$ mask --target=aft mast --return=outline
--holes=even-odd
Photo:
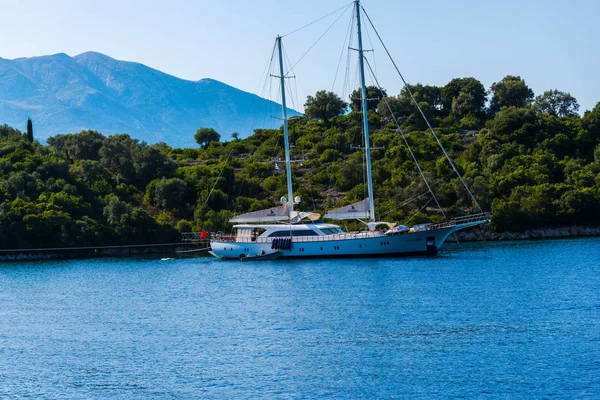
[[[367,173],[369,212],[369,222],[375,222],[374,199],[371,162],[370,151],[370,143],[368,123],[367,98],[367,92],[365,83],[364,62],[364,54],[363,49],[360,16],[360,0],[355,0],[355,6],[357,21],[358,44],[359,60],[361,84],[364,131],[365,143],[365,156]]]
[[[279,58],[281,88],[282,104],[282,113],[284,132],[284,140],[286,164],[287,185],[288,193],[287,205],[290,218],[292,217],[294,203],[292,185],[291,167],[288,132],[288,127],[286,103],[285,90],[285,78],[283,65],[282,48],[282,40],[281,36],[277,36],[277,42]]]

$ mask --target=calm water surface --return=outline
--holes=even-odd
[[[164,261],[159,258],[82,260],[0,264],[0,398],[332,398],[530,397],[600,398],[600,239],[449,245],[438,258],[314,260],[306,261],[222,262],[207,258],[186,258]]]

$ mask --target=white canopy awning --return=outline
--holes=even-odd
[[[364,200],[339,208],[332,210],[325,214],[324,218],[337,219],[335,220],[358,219],[369,219],[369,211],[368,206],[369,198],[365,198]]]
[[[291,214],[291,222],[294,223],[298,223],[305,218],[309,219],[311,221],[315,221],[320,219],[320,214],[311,212],[301,212],[293,211]]]
[[[251,212],[239,215],[232,218],[229,221],[233,223],[256,223],[271,222],[290,221],[293,223],[299,223],[302,219],[307,218],[312,221],[316,221],[320,218],[320,214],[317,213],[292,211],[290,216],[288,209],[285,205],[277,207]]]
[[[269,222],[288,221],[290,218],[287,206],[280,206],[271,208],[247,213],[236,216],[230,219],[229,222],[236,223],[256,223]]]

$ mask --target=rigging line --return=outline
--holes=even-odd
[[[347,47],[346,45],[348,41],[349,35],[351,31],[351,27],[353,26],[354,18],[350,18],[349,25],[344,38],[344,42],[342,46],[342,51],[341,51],[333,82],[331,91],[333,92],[334,90],[335,85],[338,76],[341,63],[344,53],[344,51],[347,51]]]
[[[263,88],[261,93],[261,97],[266,98],[271,98],[271,81],[270,77],[273,69],[273,62],[275,54],[276,48],[276,42],[274,42],[269,61],[265,69],[264,74],[264,79]],[[267,115],[271,115],[273,112],[273,105],[270,103],[266,103],[264,107],[265,112],[262,117],[262,127],[266,126],[266,121]],[[254,129],[258,124],[258,116],[256,116]]]
[[[433,197],[427,201],[423,207],[422,207],[414,214],[407,220],[405,221],[403,225],[408,225],[422,210],[426,208],[433,198]]]
[[[275,158],[275,163],[280,162],[281,158],[277,156],[280,150],[284,147],[279,145],[278,140],[271,149],[271,161],[266,162],[272,162]],[[282,82],[277,78],[278,83],[277,88],[277,101],[279,105],[283,103],[281,89]],[[280,130],[283,131],[282,127],[283,125],[283,119],[281,119],[281,124],[276,125],[275,121],[279,119],[273,116],[272,121],[273,121],[271,130],[272,129],[279,132]],[[285,85],[285,79],[283,83]],[[282,140],[283,138],[283,132],[282,134]]]
[[[292,76],[289,78],[293,78],[293,92],[292,89],[292,84],[290,81],[289,86],[290,90],[286,93],[289,93],[291,98],[293,109],[297,111],[301,106],[300,100],[298,94],[298,88],[297,81],[295,78],[295,72],[293,68],[290,69]],[[285,46],[284,45],[283,50],[287,65],[292,65],[291,61],[287,53]],[[283,47],[283,42],[282,45]]]
[[[287,82],[285,84],[286,90],[286,94],[289,96],[286,96],[286,100],[288,97],[289,99],[290,100],[292,109],[296,110],[297,109],[295,96],[291,94],[293,93],[292,88],[292,87],[291,83]],[[289,116],[288,119],[289,121]]]
[[[346,99],[348,94],[348,87],[350,86],[350,82],[351,58],[352,60],[351,53],[349,50],[352,46],[354,37],[354,33],[355,25],[354,23],[356,14],[353,8],[352,17],[350,23],[350,31],[348,37],[347,35],[348,41],[348,48],[346,51],[346,61],[344,74],[344,80],[342,88],[342,99]]]
[[[348,98],[348,89],[350,86],[350,66],[352,57],[351,53],[348,48],[346,52],[346,69],[344,72],[344,83],[342,86],[342,99]],[[352,13],[352,20],[350,21],[351,27],[349,36],[350,40],[348,40],[348,47],[352,47],[352,39],[354,36],[354,20],[356,14]]]
[[[371,39],[370,32],[369,34],[369,29],[366,29],[366,26],[364,30],[366,32],[369,43],[372,50],[371,51],[372,55],[373,65],[375,73],[377,73],[377,68],[375,54],[375,48]]]
[[[343,14],[342,12],[334,21],[309,48],[296,62],[285,74],[287,76],[290,71],[291,70],[302,61],[302,60],[318,43],[331,29],[341,18],[345,13],[346,9]]]
[[[213,191],[216,186],[221,175],[233,151],[233,148],[229,153],[226,160],[221,169],[217,178],[211,189],[204,204],[205,205],[206,205]]]
[[[294,85],[296,101],[298,102],[298,108],[300,108],[300,102],[298,92],[298,87],[297,82],[298,81],[294,80]],[[304,110],[302,110],[302,114],[304,114]],[[298,109],[294,109],[297,111],[298,111]],[[301,106],[304,107],[304,105]]]
[[[411,156],[417,167],[419,172],[425,183],[429,191],[432,195],[436,203],[441,210],[442,208],[438,201],[436,196],[427,179],[414,153],[405,136],[405,132],[401,128],[393,112],[389,103],[385,97],[383,97],[387,107],[399,131],[404,142],[408,149]],[[366,63],[374,81],[381,92],[383,90],[374,74],[368,59],[365,58]],[[442,210],[442,213],[446,219],[446,216]]]
[[[261,75],[261,77],[260,81],[263,81],[263,77],[265,78],[264,81],[269,78],[270,67],[272,66],[274,56],[276,48],[276,46],[274,43],[271,53],[271,55],[265,66]],[[263,91],[265,86],[263,82]],[[256,89],[258,90],[258,86]]]
[[[313,204],[313,211],[316,210],[316,203],[314,195],[314,188],[309,178],[308,183],[309,189]],[[305,149],[303,145],[302,144],[300,148],[301,154],[301,158],[302,160],[306,160],[305,155]],[[300,163],[301,167],[303,165],[302,162]],[[296,128],[295,125],[294,128]]]
[[[405,205],[410,203],[430,193],[431,192],[427,191],[419,195],[414,196],[411,198],[405,201],[398,206],[385,212],[380,214],[380,217],[389,214],[389,213],[401,208]],[[441,185],[447,181],[453,174],[452,171],[451,173],[447,175],[444,179],[439,180],[432,185],[435,186]]]
[[[454,171],[467,191],[474,203],[481,212],[483,212],[483,210],[468,187],[462,176],[449,156],[433,128],[415,98],[407,83],[396,64],[375,27],[369,16],[361,5],[364,13],[377,36],[387,54],[404,84],[411,98],[422,116],[448,161]]]
[[[396,207],[385,212],[379,214],[380,218],[392,212],[397,210],[410,203],[428,194],[429,194],[429,192],[425,192],[417,196],[413,196],[413,197],[407,200]]]
[[[350,83],[350,87],[349,85],[348,90],[347,96],[350,100],[350,104],[352,104],[352,95],[355,90],[356,90],[359,96],[358,100],[361,101],[362,99],[361,83],[360,76],[360,71],[359,62],[357,58],[354,74],[354,81]],[[361,112],[360,110],[361,106],[359,106],[359,110],[356,111]],[[361,129],[361,132],[364,128],[364,125]]]
[[[286,93],[289,97],[293,108],[296,111],[299,106],[299,99],[293,95],[292,86],[291,82],[286,82],[286,88],[289,88],[289,90],[286,89]],[[282,44],[285,61],[287,65],[291,65],[291,62],[285,48]],[[294,79],[294,85],[296,88],[296,95],[297,93],[297,86]],[[289,72],[291,72],[295,75],[295,74],[292,68]],[[295,78],[295,76],[292,76],[289,78]]]
[[[287,91],[290,95],[293,110],[298,110],[300,107],[300,102],[297,93],[298,93],[297,86],[295,81],[294,79],[294,83],[290,82],[287,85],[289,89]],[[294,116],[293,114],[292,116],[288,116],[288,122],[290,118]]]
[[[291,98],[292,104],[293,109],[297,111],[300,107],[301,106],[298,94],[298,88],[297,81],[295,78],[295,73],[293,69],[291,71],[293,75],[291,78],[292,78],[288,84],[290,90],[286,93],[289,93]],[[291,62],[287,54],[285,47],[283,49],[288,65],[292,63]],[[292,81],[293,83],[293,89],[292,86]],[[288,119],[289,121],[289,116]]]
[[[242,181],[241,179],[240,185],[239,192],[238,192],[236,200],[241,196],[243,188],[245,181],[245,176],[242,176]],[[237,201],[235,206],[234,210],[239,210],[238,205],[239,207],[239,201]],[[254,154],[253,152],[248,158],[252,157]],[[234,180],[235,182],[235,177]],[[233,231],[233,228],[232,229]]]
[[[272,98],[272,79],[268,79],[268,87],[267,91],[268,95],[268,98]],[[269,112],[272,116],[273,112],[273,107],[272,103],[269,103],[270,108]],[[266,121],[267,115],[264,115],[263,118],[263,126],[268,126],[266,123]]]
[[[273,73],[274,65],[273,58],[274,60],[275,44],[274,46],[272,55],[270,61],[269,70],[267,71],[267,75],[265,79],[265,85],[264,83],[263,93],[261,97],[266,98],[272,100],[272,81],[271,76]],[[266,119],[268,115],[273,115],[273,106],[274,106],[272,102],[268,102],[265,106],[267,112],[263,116],[262,127],[268,127]]]
[[[348,4],[343,6],[328,14],[320,18],[293,31],[281,36],[282,38],[293,34],[310,26],[338,12],[343,9],[344,9],[344,13],[345,12],[347,8],[351,7],[354,3],[352,2]]]

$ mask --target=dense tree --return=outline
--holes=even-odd
[[[120,200],[117,196],[112,195],[108,197],[107,203],[103,210],[103,213],[109,223],[113,225],[118,225],[123,217],[124,216],[132,211],[132,207],[125,202]]]
[[[519,144],[525,145],[531,148],[535,145],[539,137],[544,133],[539,124],[539,120],[533,110],[529,108],[508,107],[504,109],[492,120],[487,125],[489,131],[488,135],[496,139],[501,143],[508,143],[513,142]]]
[[[481,118],[485,110],[486,96],[486,92],[482,83],[476,79],[472,78],[457,78],[452,80],[441,89],[441,98],[444,112],[450,114],[457,119],[462,119],[470,113]]]
[[[1,125],[0,126],[0,140],[5,141],[14,141],[18,140],[22,138],[22,135],[20,131],[9,126],[5,124]]]
[[[33,175],[25,171],[18,171],[11,174],[0,182],[0,184],[5,193],[12,199],[18,198],[26,200],[34,200],[39,194],[41,192],[40,183]]]
[[[117,234],[121,237],[125,237],[129,239],[129,244],[153,244],[174,242],[179,241],[181,237],[179,232],[172,225],[160,223],[145,210],[141,208],[137,207],[132,211],[123,215],[119,224],[116,229]]]
[[[367,100],[367,109],[370,111],[376,111],[380,100],[387,96],[385,89],[381,89],[376,86],[366,86]],[[359,88],[352,92],[350,99],[350,103],[352,110],[356,112],[361,111],[362,107],[362,90]]]
[[[583,117],[583,123],[585,127],[588,132],[587,135],[592,142],[596,141],[600,139],[600,102],[590,111],[586,111]]]
[[[136,175],[133,158],[134,149],[137,145],[138,141],[125,134],[119,134],[107,138],[103,143],[99,151],[100,161],[104,167],[115,174],[118,181],[135,182]]]
[[[147,145],[144,143],[135,148],[132,154],[134,167],[136,174],[136,187],[144,188],[151,180],[162,177],[171,177],[175,172],[177,167],[174,161],[167,155],[163,149],[164,144]]]
[[[443,109],[441,93],[441,88],[434,86],[418,84],[404,87],[397,98],[389,97],[383,98],[380,102],[377,107],[378,112],[381,116],[384,123],[388,123],[393,121],[392,114],[399,123],[409,130],[416,129],[423,130],[429,128],[415,104],[415,100],[433,127],[437,125],[436,118],[443,116]]]
[[[317,92],[314,97],[312,96],[307,96],[307,99],[304,105],[306,116],[311,119],[321,119],[327,123],[330,119],[340,115],[344,112],[348,105],[338,96],[335,93],[322,90]]]
[[[93,160],[80,160],[71,165],[70,172],[74,179],[90,188],[94,192],[101,196],[107,195],[112,191],[114,182],[111,174],[100,162]]]
[[[106,138],[101,134],[96,131],[88,130],[75,134],[57,135],[47,139],[48,144],[63,152],[72,160],[99,160],[100,158],[99,152]]]
[[[542,95],[537,96],[535,100],[535,106],[538,111],[547,113],[559,117],[567,117],[576,115],[579,109],[579,105],[574,97],[567,93],[556,90],[545,91]]]
[[[494,114],[500,111],[501,108],[506,107],[524,107],[530,104],[534,98],[534,93],[520,76],[514,76],[508,75],[498,82],[493,83],[491,87],[492,96],[490,104],[490,111]]]
[[[394,121],[394,119],[401,121],[404,121],[408,116],[412,114],[414,107],[412,104],[398,97],[384,97],[380,102],[377,107],[378,112],[381,116],[384,122],[390,123]]]
[[[212,128],[201,128],[197,130],[194,136],[195,141],[201,146],[207,148],[211,142],[219,142],[220,138],[220,134]]]
[[[187,188],[185,181],[177,178],[165,179],[167,178],[162,178],[156,183],[154,191],[154,204],[166,210],[175,210],[184,208],[185,204]]]
[[[442,94],[441,88],[436,86],[417,84],[413,85],[409,85],[401,90],[400,98],[413,103],[408,92],[409,88],[416,100],[421,106],[421,103],[426,103],[429,108],[438,112],[443,109]]]

